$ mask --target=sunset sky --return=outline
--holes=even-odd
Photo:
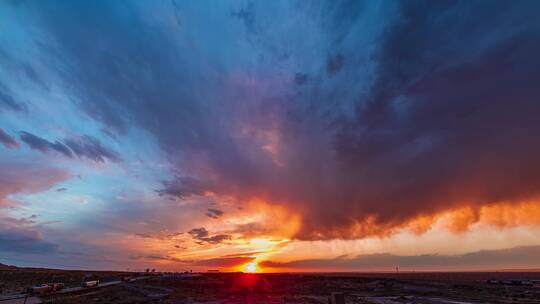
[[[160,270],[327,271],[460,270],[540,268],[540,1],[67,1],[38,1],[0,0],[0,264],[59,268],[137,270],[149,267]]]

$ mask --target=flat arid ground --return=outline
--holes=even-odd
[[[41,268],[19,268],[0,264],[0,295],[3,296],[20,293],[24,292],[27,288],[45,283],[56,282],[60,282],[64,283],[66,287],[80,286],[83,280],[99,280],[103,282],[118,280],[125,274],[121,272],[105,271],[60,270]]]
[[[27,287],[46,282],[64,282],[69,292],[51,294],[40,297],[33,297],[26,303],[233,303],[329,303],[333,293],[342,293],[346,303],[426,303],[430,304],[501,303],[540,303],[539,272],[425,273],[393,273],[286,274],[205,273],[201,274],[164,274],[152,276],[142,276],[131,282],[120,282],[120,278],[126,274],[119,272],[94,272],[39,269],[6,268],[0,271],[0,278],[3,303],[24,303],[24,298],[7,300],[8,296],[23,292]],[[100,280],[104,286],[97,288],[76,289],[84,277]],[[487,280],[497,281],[490,284]],[[520,285],[524,282],[532,285]]]

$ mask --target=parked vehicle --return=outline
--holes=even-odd
[[[82,283],[82,287],[87,288],[93,287],[97,287],[99,285],[99,281],[98,280],[95,280],[91,281],[87,281]]]

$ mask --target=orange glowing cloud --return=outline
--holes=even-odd
[[[294,237],[301,227],[301,219],[300,215],[281,205],[272,205],[261,199],[253,199],[247,203],[245,212],[240,213],[237,217],[228,220],[235,225],[233,232],[238,234],[245,238],[273,237],[279,239],[288,239]]]
[[[523,226],[540,225],[540,203],[535,200],[512,203],[508,202],[477,207],[476,208],[469,206],[442,212],[432,215],[421,215],[408,222],[405,227],[417,234],[425,233],[428,230],[437,222],[443,222],[445,227],[450,231],[456,233],[461,233],[467,231],[471,225],[479,223],[493,226],[501,228]]]

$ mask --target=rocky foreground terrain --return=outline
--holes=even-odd
[[[91,288],[73,292],[43,295],[33,300],[46,303],[237,303],[330,303],[333,294],[341,296],[345,303],[385,303],[389,304],[406,303],[441,304],[489,303],[540,303],[540,272],[484,272],[482,273],[402,273],[398,274],[380,273],[312,274],[254,274],[232,273],[176,274],[158,274],[150,276],[141,275],[137,280],[124,282],[101,288]],[[99,279],[103,282],[118,280],[127,273],[115,272],[100,272],[70,271],[43,269],[26,269],[3,267],[0,271],[0,284],[3,294],[23,292],[26,287],[45,282],[60,281],[65,283],[67,287],[79,285],[81,280],[88,277]]]

